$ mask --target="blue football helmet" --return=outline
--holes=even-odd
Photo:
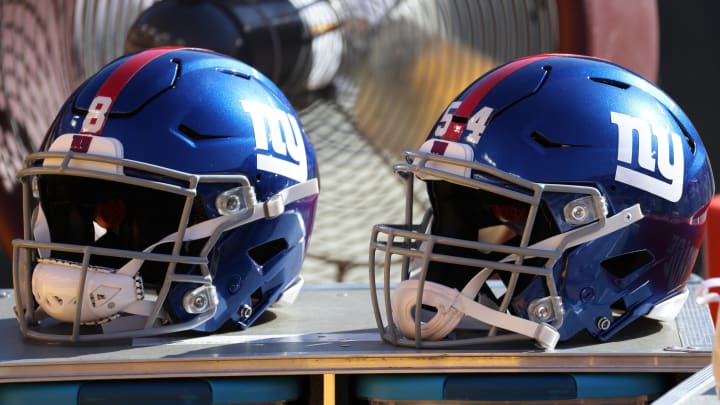
[[[703,237],[707,209],[715,187],[705,147],[689,119],[665,93],[638,75],[607,61],[575,55],[534,55],[505,64],[480,77],[450,103],[418,150],[405,151],[406,162],[393,167],[407,182],[407,211],[403,225],[375,225],[371,239],[370,283],[375,314],[382,338],[393,344],[420,347],[438,347],[531,338],[548,350],[584,331],[600,341],[607,341],[640,316],[660,320],[673,320],[688,296],[686,282],[692,271]],[[419,219],[412,212],[417,196],[426,197],[431,208]],[[427,194],[413,192],[413,182],[425,182]],[[384,275],[376,283],[376,267]]]
[[[311,233],[319,187],[315,153],[291,104],[272,82],[250,66],[229,57],[202,49],[163,47],[123,56],[99,70],[71,95],[52,124],[39,151],[30,155],[18,175],[24,189],[24,238],[15,240],[13,270],[18,320],[23,335],[44,340],[83,341],[144,336],[188,330],[212,332],[229,323],[242,328],[250,326],[272,303],[291,302],[302,284],[300,270]]]

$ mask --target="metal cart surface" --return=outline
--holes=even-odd
[[[254,380],[252,385],[280,395],[279,387],[295,387],[297,392],[288,393],[289,402],[299,395],[307,402],[329,404],[362,401],[397,403],[404,401],[438,401],[451,399],[446,388],[452,385],[467,394],[462,400],[488,400],[467,387],[490,387],[498,376],[508,377],[507,393],[511,397],[519,391],[512,381],[531,375],[549,377],[548,387],[566,380],[576,385],[576,396],[581,395],[581,384],[592,386],[617,383],[602,377],[616,376],[624,386],[643,387],[636,377],[658,376],[665,384],[660,388],[665,391],[709,364],[714,329],[708,309],[689,300],[675,321],[666,323],[642,319],[620,333],[612,342],[598,343],[587,337],[579,336],[571,342],[560,343],[554,351],[541,351],[529,340],[498,345],[442,350],[399,348],[381,341],[372,312],[368,287],[363,285],[332,284],[328,285],[306,285],[293,306],[270,309],[257,324],[245,331],[202,335],[188,333],[99,344],[51,344],[26,340],[19,334],[13,312],[14,299],[11,290],[0,291],[0,326],[4,332],[0,349],[0,398],[23,398],[16,390],[42,395],[39,387],[55,385],[56,390],[70,390],[69,398],[76,398],[81,385],[94,383],[92,392],[99,395],[101,384],[133,381],[146,383],[179,381],[181,387],[191,387],[193,381],[204,381],[202,390],[210,389],[211,403],[245,403],[238,400],[216,400],[226,394],[232,398],[233,386],[244,392],[243,384]],[[428,398],[417,398],[422,392],[443,391]],[[257,402],[274,402],[282,399],[259,396]]]

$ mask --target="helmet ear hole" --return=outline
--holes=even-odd
[[[602,261],[601,266],[615,277],[621,280],[638,269],[650,263],[654,260],[654,256],[647,250],[639,250],[636,251],[625,253]]]
[[[285,250],[289,247],[287,240],[282,238],[272,240],[249,249],[248,254],[253,261],[260,265],[264,264],[281,252]]]

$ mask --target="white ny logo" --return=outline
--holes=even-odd
[[[257,168],[284,176],[300,182],[306,182],[308,165],[306,151],[301,129],[294,116],[280,109],[252,100],[242,100],[241,104],[243,108],[251,117],[256,142],[257,158]]]
[[[615,180],[638,188],[659,196],[672,202],[677,202],[682,196],[684,177],[684,161],[682,139],[679,135],[659,125],[650,124],[643,119],[616,112],[610,112],[611,122],[618,126],[618,165],[616,169]],[[635,152],[634,133],[637,133],[637,163],[644,171],[633,170],[621,163],[632,165]],[[656,139],[656,151],[653,146],[653,139]],[[670,143],[672,143],[672,160],[671,156]],[[658,178],[658,170],[659,175],[663,178]]]

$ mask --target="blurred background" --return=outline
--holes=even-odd
[[[177,45],[209,48],[236,57],[262,71],[280,86],[298,111],[304,127],[316,149],[322,185],[316,221],[303,271],[308,283],[366,282],[370,230],[373,224],[400,222],[404,211],[404,191],[390,169],[404,147],[418,147],[441,112],[455,95],[481,74],[500,64],[525,55],[552,52],[588,54],[612,60],[656,82],[687,112],[701,134],[711,157],[720,154],[720,139],[715,135],[714,96],[720,89],[720,65],[714,52],[720,3],[713,0],[676,1],[667,0],[341,0],[0,0],[0,245],[0,288],[10,287],[11,239],[21,236],[20,191],[14,177],[25,155],[37,148],[62,102],[78,84],[106,63],[127,52],[160,45]]]

